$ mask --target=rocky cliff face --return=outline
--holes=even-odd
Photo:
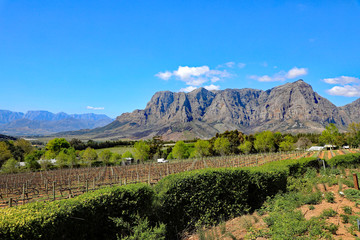
[[[197,89],[189,93],[175,93],[167,91],[157,92],[148,103],[144,110],[136,110],[131,113],[124,113],[108,126],[90,131],[93,137],[104,137],[108,136],[123,138],[149,138],[156,135],[163,135],[164,139],[180,139],[197,137],[204,138],[212,137],[218,132],[237,129],[246,133],[252,133],[257,131],[268,130],[286,132],[321,132],[327,124],[334,123],[343,129],[352,121],[360,121],[360,110],[359,112],[360,100],[339,108],[326,99],[314,92],[311,86],[301,80],[292,83],[288,83],[265,91],[253,89],[229,89],[218,91],[209,91],[203,88]]]

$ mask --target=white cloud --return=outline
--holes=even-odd
[[[224,70],[213,70],[206,66],[195,67],[183,66],[179,66],[178,69],[171,72],[170,71],[160,72],[154,75],[164,80],[168,80],[173,77],[178,80],[182,81],[186,83],[186,85],[193,86],[200,86],[208,81],[215,82],[219,81],[225,78],[231,77],[231,74]],[[228,65],[231,66],[233,62],[229,62]]]
[[[185,93],[190,92],[194,90],[198,88],[197,87],[189,86],[185,88],[182,88],[178,91],[181,92],[187,92]]]
[[[355,77],[341,76],[339,77],[333,78],[329,78],[323,79],[323,81],[329,84],[336,84],[345,85],[351,83],[356,83],[360,82],[360,79]]]
[[[204,86],[204,88],[210,91],[215,90],[219,90],[220,88],[221,87],[216,85],[210,84],[212,85]]]
[[[226,66],[230,68],[233,68],[235,66],[235,62],[228,62],[224,64],[226,65]]]
[[[301,76],[306,75],[308,72],[309,71],[305,68],[300,68],[294,67],[287,72],[283,71],[280,71],[271,76],[267,75],[260,76],[254,75],[249,76],[250,79],[252,79],[256,80],[260,82],[269,82],[280,81],[284,81],[288,79],[292,79]]]
[[[360,97],[360,86],[354,86],[346,85],[344,86],[336,86],[326,91],[328,94],[338,96],[355,97]]]
[[[85,108],[92,110],[104,110],[104,107],[96,107],[88,106]]]
[[[168,71],[164,71],[166,72],[159,72],[159,73],[154,76],[156,76],[164,80],[166,80],[170,79],[170,78],[172,75],[172,73]]]
[[[268,67],[268,63],[266,61],[261,64],[263,67]]]
[[[288,79],[292,79],[300,76],[307,75],[308,71],[306,68],[299,68],[295,67],[291,69],[290,69],[286,75],[287,80]]]
[[[241,69],[245,67],[247,65],[244,63],[239,63],[237,64],[238,68],[240,68]]]

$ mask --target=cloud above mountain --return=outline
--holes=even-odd
[[[290,79],[294,79],[298,77],[303,76],[308,74],[308,69],[306,68],[301,68],[293,67],[293,68],[286,72],[287,71],[281,71],[276,73],[271,76],[267,75],[257,76],[259,75],[252,75],[248,77],[251,79],[252,79],[256,80],[260,82],[267,82],[284,81]]]
[[[359,82],[360,84],[360,79],[355,77],[343,76],[339,76],[341,77],[327,78],[323,79],[324,82],[330,84],[337,85],[341,85],[339,86],[335,86],[330,89],[326,90],[327,93],[331,95],[339,96],[352,97],[360,97],[360,87]]]

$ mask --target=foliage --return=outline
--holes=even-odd
[[[266,131],[256,134],[254,144],[254,148],[259,152],[267,152],[274,151],[275,149],[274,134],[270,131]]]
[[[325,129],[322,133],[320,137],[319,136],[319,141],[325,144],[329,144],[334,145],[337,143],[338,135],[339,137],[339,132],[336,126],[332,123],[330,123]]]
[[[227,138],[221,137],[219,138],[217,138],[214,143],[214,148],[221,156],[228,155],[230,152],[230,142]]]
[[[12,155],[9,149],[8,148],[7,144],[4,142],[0,141],[0,166],[6,161],[12,157]]]
[[[123,153],[121,157],[124,158],[133,158],[133,156],[131,152],[129,151],[127,151]]]
[[[205,157],[206,156],[210,155],[210,149],[211,145],[208,141],[204,140],[198,140],[195,144],[195,156],[201,158]]]
[[[126,186],[107,188],[84,194],[72,199],[62,200],[50,202],[38,202],[12,208],[0,209],[0,239],[102,239],[116,239],[116,233],[121,233],[124,237],[131,234],[128,228],[117,227],[112,218],[122,218],[133,230],[137,214],[146,218],[151,208],[154,196],[153,190],[148,186],[140,184]]]
[[[351,201],[355,201],[360,200],[360,191],[355,189],[347,189],[345,190],[344,191],[345,197],[349,199]]]
[[[182,141],[177,141],[175,145],[172,150],[172,156],[177,159],[182,159],[186,158],[187,150],[186,144]]]
[[[162,207],[161,215],[168,227],[167,231],[170,237],[175,237],[176,233],[186,228],[190,229],[203,224],[207,225],[216,223],[231,216],[239,215],[248,211],[253,208],[259,207],[266,197],[274,195],[281,190],[285,192],[287,172],[283,169],[262,168],[242,169],[206,169],[176,174],[168,176],[160,181],[155,187],[157,193]]]
[[[110,161],[112,155],[112,152],[109,150],[103,150],[99,155],[100,160],[106,165],[107,165],[111,162]]]
[[[46,148],[48,150],[57,154],[63,149],[65,148],[69,148],[70,146],[69,142],[64,138],[54,138],[47,143]]]
[[[327,202],[332,203],[336,202],[335,201],[335,196],[333,192],[326,192],[325,194],[325,198]]]
[[[26,168],[31,170],[33,171],[40,168],[40,164],[37,161],[37,160],[34,155],[27,155],[25,158],[25,160]]]
[[[312,142],[306,137],[300,137],[295,144],[295,147],[300,149],[304,149],[308,148],[312,146]]]
[[[91,166],[92,163],[96,160],[97,160],[98,156],[95,150],[89,147],[82,153],[81,159],[82,159],[85,164],[86,162],[86,164]]]
[[[18,171],[17,164],[18,166],[18,161],[17,161],[13,158],[8,159],[4,164],[3,164],[1,168],[1,172],[6,173],[16,173]]]
[[[115,218],[113,219],[116,224],[117,227],[127,228],[130,233],[130,235],[126,236],[121,236],[121,239],[118,235],[118,240],[122,239],[125,240],[140,240],[144,239],[149,240],[165,240],[166,228],[165,224],[159,224],[159,226],[151,227],[148,218],[143,218],[136,214],[136,218],[134,224],[136,225],[131,227],[129,223],[123,220],[123,218]]]
[[[142,161],[148,160],[150,151],[150,146],[145,142],[141,140],[141,141],[136,142],[134,146],[134,155],[136,159],[140,159]]]
[[[245,154],[249,154],[251,151],[253,147],[252,143],[249,141],[247,140],[245,141],[241,144],[239,145],[238,149],[242,151]]]
[[[284,141],[282,141],[279,145],[279,149],[282,151],[290,151],[294,149],[293,144],[294,146],[293,139],[291,136],[285,136]]]

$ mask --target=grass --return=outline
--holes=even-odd
[[[104,150],[109,150],[113,153],[117,153],[121,155],[127,151],[129,151],[133,154],[134,154],[133,149],[133,147],[125,146],[117,146],[119,147],[115,147],[107,148],[97,149],[95,150],[97,154],[101,153]]]

